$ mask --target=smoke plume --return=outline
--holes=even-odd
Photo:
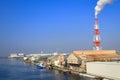
[[[95,8],[95,17],[97,17],[100,12],[104,7],[106,4],[109,4],[113,1],[111,0],[98,0],[97,4]]]

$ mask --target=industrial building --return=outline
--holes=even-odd
[[[87,74],[96,75],[94,76],[99,76],[112,79],[115,80],[120,80],[120,62],[88,62],[86,65],[87,69],[86,67],[87,71],[86,69],[87,73]]]
[[[68,56],[67,61],[68,65],[69,63],[70,69],[73,69],[74,71],[81,72],[86,72],[86,63],[89,62],[94,62],[99,61],[104,62],[119,61],[120,61],[120,56],[117,52],[116,50],[76,50],[75,52],[74,50],[72,54]]]

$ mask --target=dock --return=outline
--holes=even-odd
[[[53,68],[53,69],[58,70],[65,72],[71,73],[70,72],[70,70],[64,68],[54,67]]]

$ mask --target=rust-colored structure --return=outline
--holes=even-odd
[[[120,55],[118,54],[117,54],[116,50],[79,50],[77,51],[73,51],[73,55],[74,54],[82,59],[86,59],[86,61],[110,61],[119,60]]]

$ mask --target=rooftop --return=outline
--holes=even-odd
[[[97,64],[101,64],[114,65],[120,65],[120,61],[116,61],[112,62],[90,62],[88,63]]]

